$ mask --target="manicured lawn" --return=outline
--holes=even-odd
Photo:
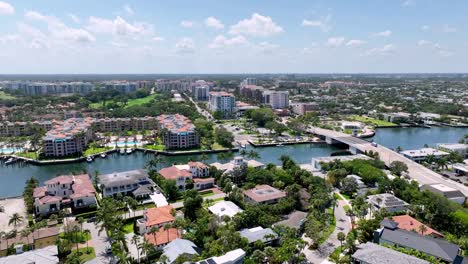
[[[333,195],[336,200],[343,200],[341,196],[335,193]]]
[[[2,91],[0,91],[0,100],[9,100],[17,98],[13,96]]]
[[[200,194],[202,197],[206,197],[214,195],[213,191],[209,190],[210,191],[206,191],[200,192]]]
[[[85,156],[91,155],[103,152],[112,149],[108,147],[99,147],[97,148],[89,148],[85,150],[84,155]]]
[[[164,145],[160,144],[158,145],[145,145],[144,148],[151,150],[164,151],[165,147]]]
[[[141,105],[149,102],[153,99],[154,99],[159,95],[155,94],[153,94],[146,97],[133,99],[128,100],[127,105],[124,107],[128,107],[137,105]],[[102,107],[102,102],[97,102],[99,103],[93,103],[88,106],[91,108],[97,109]],[[108,100],[107,102],[106,100],[106,104],[112,102],[112,100]]]
[[[31,159],[36,159],[36,153],[34,152],[22,152],[20,153],[16,153],[15,155]]]
[[[62,233],[59,235],[60,237],[68,240],[73,243],[80,242],[78,243],[83,243],[91,239],[91,236],[89,232],[82,231],[84,232],[78,231],[80,232],[76,232]]]
[[[132,222],[128,222],[130,223],[126,223],[123,227],[123,231],[127,234],[135,232],[134,231],[134,223]]]
[[[328,208],[327,211],[328,215],[329,213],[330,220],[330,224],[327,230],[324,231],[324,239],[318,241],[318,244],[320,244],[324,243],[335,229],[336,227],[336,220],[333,214],[333,210],[330,208]]]
[[[376,119],[368,117],[360,116],[351,116],[351,119],[365,123],[370,125],[379,126],[396,126],[396,124],[394,123]]]
[[[212,148],[212,150],[216,150],[225,149],[225,148],[216,142],[211,146]]]
[[[77,250],[76,249],[72,250],[70,254],[79,254],[80,258],[80,263],[84,263],[93,259],[96,258],[94,248],[90,247],[86,248],[81,248],[77,253]]]

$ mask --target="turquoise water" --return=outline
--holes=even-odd
[[[0,148],[0,153],[8,153],[17,152],[21,152],[24,150],[21,148],[2,148],[1,150]]]
[[[117,146],[120,147],[129,146],[133,146],[138,144],[138,142],[130,141],[132,142],[117,142]],[[115,144],[110,144],[113,145],[115,146]]]
[[[26,165],[27,166],[13,165],[6,166],[0,163],[0,197],[19,195],[22,193],[25,181],[32,176],[38,178],[41,182],[61,174],[80,173],[84,172],[93,173],[96,169],[101,173],[109,173],[117,171],[121,171],[144,168],[145,164],[155,155],[136,152],[130,155],[125,155],[113,154],[104,159],[100,158],[96,158],[94,162],[90,163],[84,162],[80,163],[42,166]],[[424,144],[435,145],[438,143],[456,143],[464,134],[468,134],[468,128],[457,128],[435,127],[430,129],[420,128],[392,128],[378,129],[376,135],[373,139],[380,144],[393,149],[400,145],[403,149],[422,148]],[[260,155],[259,160],[264,163],[269,163],[280,164],[279,157],[284,154],[291,156],[297,163],[309,163],[312,157],[328,156],[339,149],[332,146],[324,145],[298,144],[300,145],[286,145],[282,147],[274,147],[254,148]],[[190,160],[199,160],[201,156],[193,155],[182,156],[164,157],[160,167],[172,165],[174,163],[184,163]],[[209,159],[205,162],[210,163],[217,161],[217,155],[208,155]],[[248,146],[247,151],[253,147]]]

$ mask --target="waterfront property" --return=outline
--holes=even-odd
[[[200,144],[200,140],[195,128],[190,119],[182,115],[175,114],[173,115],[162,115],[158,116],[158,127],[160,131],[163,131],[162,135],[163,139],[163,143],[167,149],[185,149],[198,147]]]
[[[459,154],[464,158],[468,157],[468,144],[464,144],[456,143],[452,144],[446,143],[444,144],[439,144],[438,147],[440,150],[448,152],[454,152]]]
[[[369,242],[358,245],[357,250],[352,256],[352,263],[361,264],[381,264],[385,263],[412,264],[429,264],[429,262],[410,255],[405,254],[392,249]]]
[[[443,184],[425,184],[427,185],[423,185],[419,188],[422,190],[427,190],[436,193],[445,197],[448,199],[460,204],[464,204],[464,203],[466,199],[465,195],[460,191],[456,189],[450,187]]]
[[[338,160],[343,162],[347,161],[351,161],[357,159],[359,159],[368,160],[372,158],[362,154],[359,154],[355,155],[340,156],[322,157],[318,157],[312,158],[311,162],[312,164],[312,168],[316,170],[321,170],[322,168],[322,164],[325,163],[330,163],[330,162]]]
[[[460,247],[440,238],[434,238],[430,236],[424,236],[416,232],[399,229],[397,223],[387,220],[383,220],[381,223],[381,227],[374,232],[374,242],[381,244],[393,245],[398,247],[402,247],[408,249],[413,249],[434,257],[441,261],[449,263],[462,263],[463,257],[460,256]]]
[[[118,193],[124,196],[130,195],[138,200],[147,199],[153,192],[156,185],[150,178],[148,174],[145,170],[139,169],[140,170],[135,170],[120,172],[116,172],[108,174],[99,175],[99,184],[102,191],[103,197],[107,197],[111,196],[115,197]]]
[[[262,163],[255,160],[246,160],[241,156],[236,156],[234,159],[227,163],[222,163],[216,162],[209,165],[216,167],[219,170],[223,171],[224,174],[230,174],[235,168],[239,168],[243,166],[259,169],[261,169],[265,167],[266,166]]]
[[[246,252],[242,249],[237,249],[230,251],[223,255],[219,256],[211,257],[207,259],[196,262],[196,264],[239,264],[243,263],[244,257],[246,256]]]
[[[373,206],[374,210],[379,210],[383,208],[385,208],[388,212],[392,213],[395,212],[406,211],[409,204],[402,200],[396,197],[392,194],[386,193],[382,193],[384,194],[369,195],[367,198],[368,202]]]
[[[255,188],[247,190],[244,191],[244,199],[247,203],[262,204],[275,204],[281,199],[286,197],[286,193],[271,186],[264,184],[266,185],[257,185]]]
[[[55,213],[64,208],[70,207],[73,209],[77,209],[90,207],[98,205],[97,204],[95,196],[96,192],[88,174],[84,174],[80,175],[64,175],[53,178],[45,182],[45,186],[35,188],[33,193],[34,203],[34,211],[36,215],[49,215]]]
[[[173,209],[174,208],[170,205],[166,206],[146,209],[145,210],[142,218],[138,219],[136,223],[139,234],[148,234],[151,230],[152,227],[162,228],[165,224],[171,224],[176,220],[172,213]]]
[[[211,112],[217,112],[221,113],[224,118],[228,118],[233,116],[236,107],[235,98],[233,94],[225,92],[210,92],[209,95],[209,101],[208,105]]]
[[[177,187],[181,190],[185,190],[188,183],[191,179],[194,183],[194,188],[197,190],[201,190],[211,188],[214,186],[214,178],[209,177],[209,167],[201,162],[189,162],[188,164],[180,165],[176,165],[169,167],[161,169],[159,172],[160,175],[167,180],[174,180]]]
[[[428,157],[432,157],[436,159],[437,159],[450,155],[447,152],[439,150],[432,148],[420,148],[422,149],[412,150],[405,150],[400,152],[402,155],[414,161],[419,162],[427,160]]]
[[[93,118],[71,118],[57,124],[50,130],[46,134],[42,139],[43,150],[44,156],[63,157],[78,154],[84,152],[90,141],[93,139],[94,135],[91,127],[93,123]]]
[[[25,237],[18,233],[15,237],[6,239],[0,239],[0,256],[6,256],[8,248],[12,248],[12,245],[20,245],[22,246],[16,250],[22,250],[23,245],[28,246],[32,248],[37,249],[45,248],[50,246],[54,246],[58,238],[60,231],[60,227],[46,227],[48,228],[43,228],[35,230],[29,234]],[[4,263],[1,261],[0,259],[0,263]]]

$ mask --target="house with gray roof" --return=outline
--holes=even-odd
[[[429,264],[429,262],[397,251],[389,248],[385,247],[369,242],[359,245],[357,250],[352,256],[353,263],[362,264],[419,264]]]
[[[380,228],[374,232],[374,242],[380,244],[386,244],[409,249],[413,249],[434,257],[444,262],[453,263],[463,263],[463,257],[459,256],[460,252],[460,247],[440,238],[436,238],[428,236],[424,236],[416,232],[408,231],[403,229],[399,229],[398,226],[387,219],[381,222],[381,228]]]
[[[409,204],[402,200],[396,197],[392,194],[386,193],[382,193],[384,194],[369,195],[368,198],[368,202],[373,206],[375,210],[379,210],[383,208],[385,208],[389,213],[395,212],[406,211]]]
[[[184,239],[177,238],[166,245],[163,249],[163,253],[162,255],[166,256],[168,260],[169,261],[166,262],[170,264],[176,262],[177,258],[183,255],[193,256],[195,255],[199,255],[197,246],[191,241]]]
[[[59,263],[58,253],[58,249],[55,245],[53,246],[49,246],[39,249],[32,250],[24,252],[20,254],[3,257],[0,258],[0,264],[11,264],[26,263],[55,264]]]
[[[148,173],[144,170],[141,169],[137,170],[133,170],[121,172],[116,172],[108,174],[99,175],[99,185],[102,192],[103,197],[115,196],[120,193],[124,196],[130,195],[138,199],[144,199],[148,197],[153,193],[154,188],[156,185],[149,177]]]
[[[298,229],[298,230],[302,228],[307,216],[307,213],[305,212],[299,211],[295,211],[291,213],[285,218],[285,219],[274,224],[274,226],[284,226],[292,228]]]
[[[247,239],[249,243],[253,243],[260,240],[261,241],[266,244],[272,244],[278,239],[278,235],[270,228],[264,228],[260,226],[257,227],[249,229],[244,229],[240,231],[239,232],[241,236],[242,237]]]
[[[196,264],[240,264],[244,262],[244,258],[246,254],[244,250],[239,248],[228,252],[224,255],[211,257],[207,259],[196,262]]]

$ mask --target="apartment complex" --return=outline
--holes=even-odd
[[[169,92],[173,90],[174,90],[181,92],[186,91],[190,88],[190,83],[186,81],[176,80],[160,79],[156,81],[156,87],[157,91]]]
[[[209,92],[210,88],[209,86],[205,84],[200,84],[202,85],[197,85],[193,87],[192,88],[192,97],[197,101],[207,101],[209,97]]]
[[[105,118],[97,119],[93,122],[96,132],[109,132],[128,131],[135,130],[139,131],[148,130],[153,130],[157,129],[157,117],[142,117],[140,118]]]
[[[210,92],[209,95],[209,109],[213,112],[218,112],[222,113],[224,118],[232,117],[234,113],[236,108],[236,104],[234,95],[230,93],[224,92]]]
[[[54,122],[52,121],[45,121],[23,122],[15,122],[3,121],[5,122],[0,122],[0,137],[9,137],[24,136],[28,136],[32,134],[34,129],[32,128],[37,127],[46,131],[52,130]]]
[[[241,83],[241,86],[252,85],[257,85],[257,79],[255,78],[248,78],[244,79]]]
[[[138,199],[144,199],[153,193],[154,188],[156,185],[150,178],[147,172],[141,169],[135,170],[99,175],[99,183],[102,194],[104,198],[111,196],[115,197],[118,193],[124,196],[130,195]]]
[[[90,93],[95,87],[95,85],[91,83],[79,82],[59,82],[55,83],[45,82],[20,82],[16,81],[7,83],[5,87],[9,89],[22,91],[25,95],[50,95],[73,94],[80,94],[84,95]]]
[[[268,90],[261,86],[253,85],[241,85],[239,89],[239,93],[244,97],[249,98],[253,101],[258,103],[267,105],[274,109],[284,109],[289,107],[289,91],[284,91]]]
[[[83,208],[92,206],[96,206],[95,190],[93,184],[92,184],[88,174],[84,174],[80,175],[64,175],[53,178],[45,182],[45,186],[35,188],[33,193],[34,203],[34,211],[36,215],[47,215],[55,213],[64,208],[70,207],[73,209]]]
[[[103,83],[103,87],[106,89],[112,89],[117,90],[123,93],[128,93],[136,91],[139,86],[140,85],[136,82],[118,81],[108,81],[110,82],[105,82]]]
[[[164,114],[157,117],[158,123],[158,129],[164,132],[163,139],[163,143],[167,149],[184,149],[198,147],[200,143],[199,137],[196,131],[194,126],[189,118],[179,114],[172,114],[168,115]]]
[[[293,112],[298,115],[305,115],[306,113],[319,110],[319,104],[318,104],[314,102],[309,102],[307,103],[295,103],[291,104]]]
[[[93,138],[93,132],[91,128],[94,120],[91,118],[72,118],[56,124],[51,130],[50,129],[42,139],[43,149],[44,156],[51,156],[62,157],[82,153],[86,148],[88,144]]]

